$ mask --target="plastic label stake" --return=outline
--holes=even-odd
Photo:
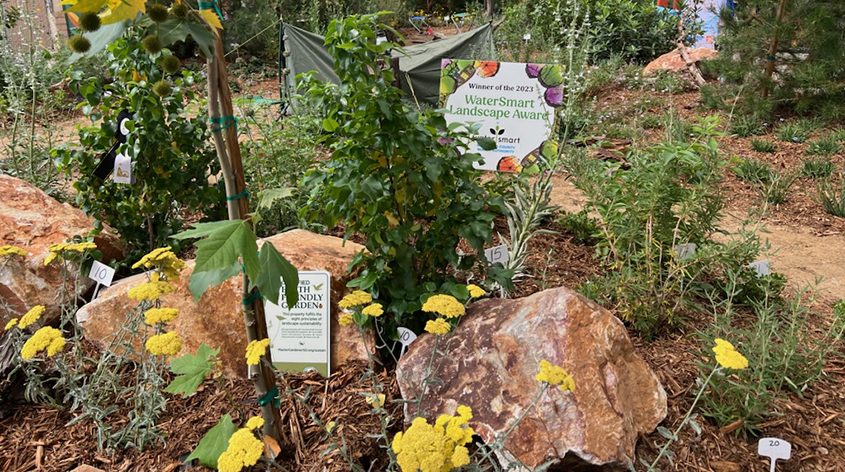
[[[98,261],[94,261],[89,272],[88,277],[96,282],[96,286],[95,291],[92,297],[92,300],[96,298],[101,286],[104,285],[108,287],[112,284],[113,278],[116,270]]]
[[[776,463],[778,459],[785,460],[790,459],[791,455],[791,443],[779,438],[767,437],[769,438],[761,438],[758,443],[758,454],[762,456],[769,457],[771,461],[770,466],[770,472],[776,472]]]

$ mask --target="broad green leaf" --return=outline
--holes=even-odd
[[[191,224],[192,228],[181,232],[171,236],[173,239],[182,240],[187,239],[202,238],[206,237],[224,227],[238,225],[244,222],[241,220],[224,220],[220,221],[204,223],[197,223]]]
[[[196,354],[187,354],[175,359],[170,360],[170,367],[172,372],[177,375],[163,391],[173,394],[179,394],[185,397],[193,395],[199,386],[213,369],[219,349],[213,349],[203,343],[197,349]]]
[[[207,289],[220,284],[236,274],[240,273],[241,267],[238,261],[231,266],[226,268],[203,272],[198,272],[194,271],[191,275],[189,283],[189,288],[195,300],[199,300]]]
[[[206,237],[196,242],[197,251],[194,272],[205,272],[229,268],[241,257],[247,274],[251,279],[255,279],[260,271],[256,236],[245,220],[227,220],[218,222],[193,224],[194,229],[190,229],[173,236],[175,239],[198,238]]]
[[[327,117],[322,120],[322,126],[325,131],[330,132],[334,132],[339,126],[339,124],[334,119],[330,118]]]
[[[477,138],[476,141],[480,148],[486,151],[494,150],[497,146],[495,141],[490,138],[483,137],[481,138]]]
[[[110,43],[120,37],[127,28],[127,22],[119,22],[101,26],[97,31],[84,33],[83,35],[91,44],[89,50],[84,53],[74,53],[69,56],[68,61],[71,64],[84,57],[89,57],[94,55],[105,49]]]
[[[186,462],[192,462],[195,458],[199,460],[200,464],[213,469],[217,469],[217,461],[219,457],[226,449],[230,438],[237,429],[229,414],[225,414],[216,425],[209,430],[201,439],[194,451],[186,458]]]
[[[257,286],[263,297],[275,304],[279,303],[278,299],[279,297],[282,279],[284,279],[285,285],[285,296],[288,307],[294,306],[298,299],[298,272],[276,249],[271,243],[263,244],[259,253],[259,261],[261,266],[261,270],[258,277],[254,281],[254,286]]]
[[[140,14],[144,14],[146,11],[146,0],[115,0],[109,1],[110,13],[101,17],[102,24],[105,25],[128,20],[133,20]]]
[[[293,195],[293,189],[290,187],[280,187],[278,188],[273,188],[264,190],[259,193],[259,200],[258,207],[261,209],[268,209],[278,200],[289,197]]]
[[[211,48],[214,39],[212,33],[207,27],[200,23],[172,18],[159,24],[158,28],[160,41],[165,45],[168,46],[178,41],[184,41],[190,35],[200,47],[203,53],[207,58],[212,57]]]

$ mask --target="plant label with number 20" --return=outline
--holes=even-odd
[[[769,438],[761,438],[758,443],[758,454],[762,456],[768,457],[771,459],[770,472],[774,472],[776,469],[776,463],[778,459],[785,460],[789,459],[791,456],[791,443],[779,438],[767,437]]]

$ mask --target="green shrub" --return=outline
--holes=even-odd
[[[745,137],[763,134],[764,130],[762,121],[758,118],[750,115],[740,115],[733,118],[730,129],[731,133],[740,137]]]
[[[803,163],[801,172],[803,176],[811,178],[826,178],[831,176],[835,169],[833,162],[828,158],[817,158],[815,159],[806,159]]]
[[[794,121],[783,123],[777,130],[777,135],[780,140],[790,142],[800,143],[805,141],[810,133],[817,127],[813,121],[805,119],[800,119]]]
[[[776,144],[772,142],[767,140],[757,139],[752,139],[751,142],[752,149],[757,152],[770,153],[775,152],[777,148]]]
[[[322,141],[332,150],[331,158],[306,174],[305,185],[309,192],[309,200],[302,213],[309,221],[322,223],[331,228],[342,222],[347,236],[358,234],[365,237],[367,253],[359,253],[352,264],[358,275],[348,286],[368,291],[385,303],[385,310],[394,316],[380,320],[392,327],[400,323],[413,329],[422,328],[413,315],[421,308],[421,297],[453,279],[455,272],[471,268],[491,236],[494,214],[489,208],[502,211],[501,198],[490,195],[479,182],[479,172],[472,167],[481,157],[468,152],[463,140],[470,135],[448,128],[444,119],[438,112],[420,113],[403,101],[400,90],[393,86],[393,72],[389,69],[369,70],[364,64],[377,64],[394,44],[375,45],[375,30],[379,27],[376,16],[368,15],[331,21],[325,42],[335,61],[335,70],[341,82],[340,86],[316,82],[310,75],[304,78],[302,84],[307,102],[317,114],[326,133]],[[475,253],[461,257],[455,251],[460,240],[465,240]]]
[[[799,172],[780,172],[773,171],[769,183],[763,183],[762,190],[765,200],[769,203],[777,205],[785,203],[788,197],[789,191],[799,175]]]
[[[656,115],[652,114],[647,114],[642,117],[639,124],[641,128],[646,129],[656,129],[662,127],[662,121],[660,117]]]
[[[109,59],[106,65],[113,79],[107,82],[95,77],[76,76],[70,86],[86,101],[83,109],[91,120],[101,118],[97,125],[80,128],[79,133],[79,149],[57,148],[53,152],[65,174],[75,179],[76,203],[88,214],[117,230],[129,246],[129,260],[133,260],[154,248],[169,245],[169,236],[183,229],[184,217],[190,212],[192,217],[198,214],[216,219],[225,199],[220,187],[208,184],[208,176],[217,173],[215,154],[211,145],[204,115],[189,119],[185,106],[194,101],[195,74],[185,69],[180,76],[172,77],[172,94],[159,98],[153,91],[153,85],[164,77],[155,60],[140,47],[140,35],[135,31],[108,45]],[[117,114],[122,110],[129,110],[133,115],[127,126],[130,132],[126,141],[116,151],[132,157],[134,184],[120,184],[107,177],[104,181],[93,174],[101,155],[109,150],[116,141]],[[142,77],[140,81],[133,77],[133,70]]]
[[[818,185],[819,201],[826,212],[832,215],[845,218],[845,178],[841,178],[838,184],[831,180],[824,181]]]
[[[842,150],[842,146],[837,141],[834,136],[829,135],[810,142],[806,150],[806,154],[813,155],[830,156],[838,153]]]
[[[748,183],[757,184],[761,184],[768,185],[772,180],[775,172],[767,163],[754,159],[736,158],[738,159],[732,168],[733,173],[741,180]]]
[[[576,213],[565,212],[558,220],[559,224],[563,228],[573,237],[574,241],[580,244],[593,245],[597,240],[597,235],[600,230],[596,221],[588,215],[586,211],[583,210]]]

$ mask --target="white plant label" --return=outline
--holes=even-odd
[[[506,244],[502,244],[485,250],[485,256],[490,264],[500,263],[504,264],[509,260],[509,255],[508,248]]]
[[[112,283],[116,270],[98,261],[94,261],[89,272],[89,278],[90,278],[99,284],[109,287]]]
[[[298,372],[314,370],[327,377],[330,375],[330,332],[331,308],[330,273],[326,271],[299,271],[298,300],[295,306],[288,307],[285,300],[285,288],[283,282],[280,292],[278,305],[265,301],[266,322],[273,364],[279,370],[289,372]]]
[[[674,247],[675,251],[677,255],[677,259],[682,261],[690,258],[694,256],[696,251],[697,245],[694,243],[688,243],[684,244],[681,244]]]
[[[770,468],[770,472],[775,472],[777,460],[786,460],[791,458],[791,443],[779,438],[767,437],[769,438],[761,438],[758,442],[758,455],[771,458]]]
[[[531,38],[531,34],[529,33],[525,33],[523,36],[523,40],[525,41],[529,41]]]
[[[114,165],[113,178],[114,182],[119,183],[128,184],[132,184],[132,162],[130,157],[121,153],[116,155]]]
[[[398,327],[397,330],[399,334],[399,341],[402,345],[402,348],[400,352],[400,357],[405,353],[412,342],[414,342],[417,336],[413,331],[407,328],[403,327]]]
[[[770,275],[769,261],[765,260],[753,261],[749,266],[751,268],[756,272],[758,276],[765,276]]]
[[[129,120],[129,118],[125,118],[120,121],[119,128],[119,132],[124,136],[128,136],[129,134],[129,130],[127,126],[127,124]]]

